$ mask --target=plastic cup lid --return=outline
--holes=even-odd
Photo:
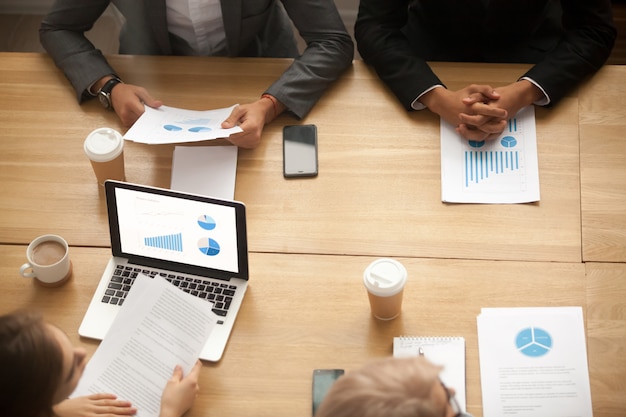
[[[364,284],[370,293],[380,296],[390,296],[399,292],[405,285],[407,276],[407,272],[404,266],[396,260],[385,258],[381,258],[371,263],[364,272]]]
[[[85,140],[84,145],[84,150],[87,156],[92,160],[98,162],[106,162],[115,158],[121,154],[123,150],[124,142],[122,135],[116,130],[109,128],[99,128],[90,133]]]

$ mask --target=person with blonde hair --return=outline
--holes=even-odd
[[[423,357],[401,358],[388,357],[375,360],[354,371],[348,372],[336,381],[317,410],[315,417],[471,417],[469,414],[462,412],[454,396],[454,389],[446,387],[439,378],[442,368],[433,364]]]

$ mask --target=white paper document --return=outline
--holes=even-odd
[[[540,197],[535,118],[534,107],[529,105],[508,121],[505,131],[495,140],[477,142],[462,138],[449,123],[441,119],[441,169],[442,201],[453,203],[523,203],[539,201]]]
[[[185,376],[193,368],[201,350],[217,320],[212,310],[212,304],[184,292],[158,276],[152,279],[140,274],[136,279],[123,305],[106,336],[88,363],[82,378],[72,397],[84,396],[94,393],[112,393],[123,399],[130,401],[138,410],[136,417],[158,417],[162,392],[176,365],[181,365]]]
[[[483,309],[477,319],[481,382],[484,417],[593,417],[582,307],[548,307],[544,308],[497,308]]]
[[[124,139],[147,144],[161,144],[191,142],[195,142],[229,137],[231,134],[243,131],[239,126],[228,129],[221,128],[221,123],[229,116],[236,105],[227,108],[203,111],[189,110],[165,106],[155,109],[145,105],[145,111],[126,133]]]
[[[234,199],[238,149],[236,146],[175,146],[172,163],[171,182],[170,188],[174,190],[230,200]]]

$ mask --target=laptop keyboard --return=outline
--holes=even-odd
[[[229,284],[161,272],[134,267],[126,265],[117,265],[110,280],[101,302],[114,305],[122,305],[136,277],[141,273],[152,278],[159,275],[182,290],[190,294],[214,303],[214,308],[211,310],[218,316],[225,317],[231,304],[233,296],[237,287]],[[224,324],[221,320],[217,324]]]

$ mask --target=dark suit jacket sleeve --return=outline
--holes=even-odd
[[[84,32],[90,30],[96,21],[109,5],[110,0],[57,0],[48,14],[43,20],[40,29],[40,40],[42,45],[53,59],[55,63],[64,73],[75,89],[79,102],[89,97],[87,90],[94,82],[106,75],[115,73],[99,50],[85,37]]]
[[[351,65],[354,53],[354,45],[332,0],[281,0],[290,19],[307,45],[301,56],[295,58],[292,64],[266,92],[272,95],[285,104],[290,111],[300,118],[305,116],[332,82],[339,78],[342,72]]]
[[[411,109],[411,103],[423,92],[434,85],[443,84],[433,72],[424,59],[416,56],[401,29],[406,23],[408,16],[408,0],[361,0],[355,27],[355,36],[360,54],[365,62],[373,66],[379,76],[399,99],[407,109]]]
[[[564,35],[556,48],[548,53],[543,61],[539,62],[524,75],[539,83],[549,96],[552,104],[560,100],[569,90],[577,85],[586,77],[596,72],[605,62],[611,53],[616,37],[616,31],[612,19],[612,12],[610,0],[562,0]]]

